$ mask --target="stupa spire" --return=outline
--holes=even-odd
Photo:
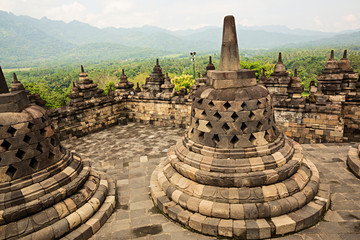
[[[347,50],[344,50],[343,58],[345,58],[343,59],[347,58]]]
[[[294,73],[294,77],[297,77],[298,73],[297,68],[295,68]]]
[[[84,69],[83,65],[81,65],[81,72],[84,73],[85,72]]]
[[[278,63],[283,63],[282,58],[282,54],[283,53],[279,52],[278,61]]]
[[[223,33],[222,43],[221,50],[220,63],[219,70],[222,71],[237,71],[241,69],[240,67],[239,54],[237,39],[235,21],[234,16],[229,15],[224,18]]]
[[[13,76],[13,82],[16,83],[20,83],[18,80],[16,73],[14,71]]]
[[[207,66],[206,67],[206,71],[213,70],[215,70],[215,67],[212,62],[212,58],[213,57],[209,56],[209,62]]]
[[[3,72],[1,68],[1,65],[0,68],[0,94],[3,93],[8,93],[9,91],[8,86],[7,86],[5,78]]]
[[[334,50],[331,50],[331,52],[330,59],[334,59]]]

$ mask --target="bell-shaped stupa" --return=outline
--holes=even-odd
[[[91,168],[89,161],[83,159],[75,153],[71,152],[63,147],[51,124],[51,119],[46,115],[46,110],[39,106],[30,102],[21,83],[17,79],[15,73],[11,93],[9,91],[0,67],[0,239],[32,239],[43,240],[63,238],[68,239],[88,239],[105,223],[115,206],[115,186],[114,182]]]
[[[191,112],[190,126],[182,141],[169,150],[167,159],[161,162],[152,174],[151,181],[151,194],[155,204],[160,210],[171,218],[195,230],[207,235],[259,239],[295,232],[308,227],[316,223],[329,205],[329,191],[325,185],[320,185],[319,173],[314,164],[303,157],[301,146],[283,135],[275,125],[271,96],[265,87],[257,84],[254,71],[240,68],[234,16],[226,16],[224,22],[223,39],[219,70],[207,71],[207,85],[201,86],[195,92]]]

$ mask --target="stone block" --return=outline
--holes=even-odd
[[[182,210],[177,216],[178,219],[181,224],[182,222],[182,224],[187,226],[188,224],[189,226],[189,220],[190,218],[193,214],[191,212],[184,210]]]
[[[255,203],[245,203],[244,205],[243,203],[244,211],[244,219],[254,219],[258,218],[258,210]]]
[[[291,218],[287,215],[286,214],[280,216],[271,218],[271,221],[274,223],[277,235],[283,235],[287,233],[294,232],[296,228],[296,222]]]
[[[201,200],[201,199],[193,197],[190,197],[187,202],[187,208],[190,210],[194,212],[198,212],[199,211],[199,207]]]
[[[229,204],[225,203],[222,203],[214,202],[212,209],[211,216],[219,218],[229,218],[230,214],[230,208]]]
[[[231,237],[233,237],[233,220],[231,220],[221,219],[218,226],[218,234],[222,236]]]
[[[271,227],[267,221],[268,220],[262,219],[257,219],[256,222],[258,226],[259,230],[259,238],[262,239],[271,238]]]
[[[74,229],[76,227],[81,224],[81,218],[78,213],[75,212],[71,214],[64,218],[67,220],[67,221],[69,225],[70,230]]]
[[[40,230],[33,233],[32,235],[32,239],[44,240],[51,239],[55,239],[55,235],[53,230],[52,227],[48,226],[49,227],[46,227]]]
[[[269,201],[276,200],[278,198],[278,194],[277,187],[274,185],[269,185],[267,186],[262,186],[262,188],[264,199],[265,201]]]
[[[203,222],[202,224],[202,228],[201,232],[205,234],[207,234],[213,236],[217,236],[218,234],[218,226],[220,222],[220,219],[216,218],[207,217]]]
[[[45,227],[49,223],[49,219],[46,213],[44,212],[40,212],[36,214],[35,214],[30,217],[35,231],[37,231]]]
[[[245,220],[234,220],[233,223],[233,233],[234,237],[241,238],[239,239],[244,239],[246,238],[246,234],[247,232]]]
[[[173,206],[169,208],[168,209],[168,216],[172,219],[176,221],[177,219],[178,221],[178,215],[184,210],[178,205],[174,205],[176,206]]]
[[[92,230],[92,233],[95,234],[100,228],[101,227],[99,219],[97,219],[97,216],[99,215],[96,214],[85,223],[90,226]]]
[[[94,211],[94,210],[90,204],[88,203],[86,203],[76,211],[80,217],[81,218],[81,222],[84,223],[93,215]]]
[[[202,200],[199,205],[199,213],[200,213],[207,216],[211,216],[212,209],[213,207],[213,203],[212,201]]]
[[[246,220],[246,238],[249,239],[259,239],[259,228],[256,222],[256,220]]]
[[[26,217],[16,222],[17,224],[18,234],[21,235],[26,235],[32,233],[34,230],[32,225],[32,221],[27,217]]]
[[[271,215],[270,208],[269,204],[266,202],[262,203],[256,203],[256,205],[258,212],[259,216],[257,217],[262,218],[267,218]]]
[[[184,193],[182,194],[181,194],[179,199],[179,203],[182,207],[187,208],[187,204],[188,200],[190,197],[188,194]]]
[[[69,225],[66,219],[61,219],[53,224],[52,227],[54,234],[55,239],[57,239],[59,238],[66,233],[70,231]]]
[[[244,219],[244,208],[243,204],[230,204],[230,218],[235,219]]]
[[[203,215],[196,213],[192,215],[189,220],[189,226],[197,231],[201,232],[202,231],[202,227],[204,220],[205,222],[206,217]]]

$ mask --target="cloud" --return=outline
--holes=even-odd
[[[323,26],[323,25],[322,21],[321,21],[319,16],[315,16],[313,20],[314,20],[315,25],[319,26]]]
[[[105,14],[117,14],[120,12],[127,12],[133,9],[133,4],[129,1],[111,1],[105,6],[102,12]]]
[[[356,29],[360,28],[359,18],[354,14],[349,14],[347,15],[346,15],[342,18],[343,20],[342,24],[341,24],[344,29]]]
[[[249,27],[252,26],[252,25],[248,19],[246,18],[244,18],[239,21],[237,21],[238,24]]]
[[[46,16],[51,19],[58,20],[62,20],[66,22],[69,22],[73,20],[77,20],[82,21],[86,20],[87,10],[85,6],[76,1],[70,4],[64,4],[60,6],[52,8],[49,9],[45,11]]]
[[[325,31],[337,31],[360,28],[360,12],[353,11],[360,8],[360,0],[342,0],[343,4],[339,4],[335,1],[321,0],[304,0],[300,1],[276,0],[244,0],[240,1],[228,0],[180,0],[86,0],[0,0],[0,10],[10,11],[16,15],[25,15],[37,18],[45,17],[55,20],[71,21],[76,20],[98,27],[139,27],[145,25],[152,25],[169,29],[183,29],[196,28],[200,26],[221,26],[223,17],[230,14],[235,15],[236,23],[248,26],[279,25],[285,25],[290,28],[301,28]],[[327,8],[323,8],[326,3]]]
[[[357,17],[353,14],[350,14],[343,17],[343,19],[347,22],[352,23],[357,21]]]

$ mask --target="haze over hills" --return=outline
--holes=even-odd
[[[172,31],[152,26],[146,26],[139,28],[99,28],[77,21],[66,23],[62,21],[56,21],[45,18],[37,19],[26,16],[18,16],[0,10],[0,64],[4,67],[16,67],[35,66],[41,62],[54,61],[66,62],[83,61],[123,60],[133,58],[141,58],[179,54],[188,55],[189,50],[206,53],[220,51],[222,27],[207,27],[195,29]],[[309,47],[326,46],[335,47],[345,45],[360,45],[360,31],[336,33],[313,31],[301,29],[290,29],[285,26],[274,26],[248,27],[238,25],[238,41],[241,49],[264,49],[286,47]]]

